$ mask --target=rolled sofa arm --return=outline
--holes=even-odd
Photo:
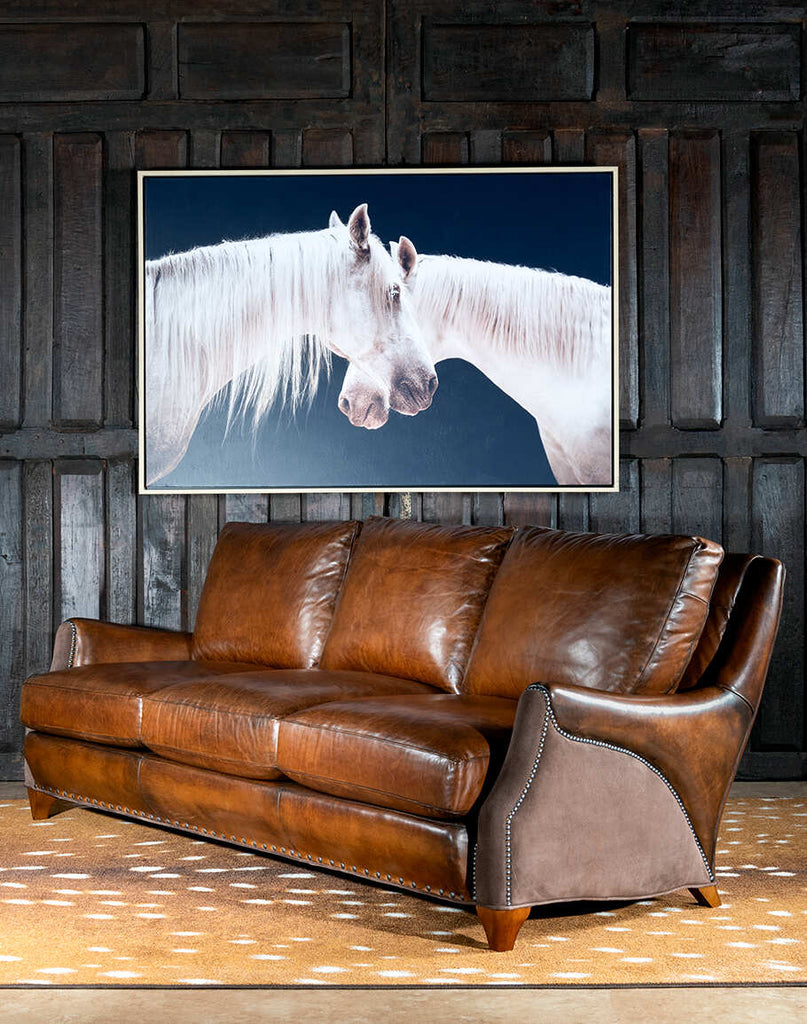
[[[156,628],[124,625],[83,618],[71,618],[61,623],[56,634],[50,672],[99,663],[151,661],[184,661],[190,659],[192,634],[187,632],[170,631]]]

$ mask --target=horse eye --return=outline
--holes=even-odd
[[[400,298],[400,287],[397,283],[390,286],[389,293],[390,300],[394,303],[399,302]]]

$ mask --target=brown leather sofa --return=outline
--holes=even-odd
[[[645,898],[688,886],[701,904],[719,905],[713,868],[720,814],[757,710],[780,615],[783,569],[775,559],[730,554],[701,538],[575,534],[541,528],[448,527],[377,518],[365,521],[292,525],[227,524],[211,561],[193,634],[72,619],[59,626],[51,671],[28,679],[22,694],[27,780],[33,817],[42,819],[72,804],[87,805],[476,908],[493,949],[509,949],[532,905],[559,901]]]

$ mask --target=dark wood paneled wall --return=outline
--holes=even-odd
[[[399,494],[136,496],[134,370],[134,174],[135,168],[595,163],[620,166],[622,490],[616,495],[413,494],[411,515],[436,522],[539,523],[574,529],[700,532],[736,549],[783,557],[789,570],[785,614],[764,704],[742,772],[755,778],[805,775],[804,647],[804,151],[805,5],[771,0],[620,0],[616,2],[437,0],[168,0],[156,5],[134,0],[5,0],[0,16],[0,778],[19,778],[21,730],[17,722],[19,687],[26,674],[47,667],[55,625],[71,613],[174,627],[192,626],[206,565],[221,524],[230,519],[291,520],[410,514],[410,503]]]

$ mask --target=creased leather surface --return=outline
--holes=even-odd
[[[275,778],[280,774],[276,769],[278,723],[282,717],[302,709],[332,701],[383,694],[422,694],[434,691],[423,683],[369,673],[312,669],[252,671],[223,679],[191,680],[151,694],[144,700],[141,739],[147,747],[173,760],[251,778]]]
[[[512,534],[511,529],[437,525],[371,517],[366,521],[354,549],[321,665],[330,669],[358,669],[418,679],[454,693],[459,691],[489,586]]]
[[[513,540],[492,585],[464,688],[469,692],[516,697],[533,681],[551,681],[619,692],[662,693],[675,688],[704,626],[722,549],[713,542],[691,537],[581,534],[538,528],[521,530]]]
[[[663,780],[642,762],[625,753],[563,737],[547,716],[545,694],[535,689],[522,696],[511,751],[501,775],[480,813],[476,879],[478,904],[499,909],[567,900],[635,898],[666,892],[678,887],[711,885],[711,878],[681,808]]]
[[[322,867],[346,871],[393,886],[424,893],[428,885],[433,895],[470,900],[466,879],[469,840],[464,824],[430,821],[396,811],[333,798],[307,790],[287,780],[265,782],[226,776],[165,760],[147,752],[118,750],[60,737],[29,733],[25,743],[31,785],[55,788],[158,816],[182,827],[198,827],[200,837],[216,832],[215,838],[245,842],[258,852],[271,853],[273,843],[279,853],[302,852],[306,868]]]
[[[253,662],[280,668],[313,668],[320,658],[358,523],[353,522],[274,524],[228,523],[219,536],[202,592],[193,640],[193,658]]]
[[[145,661],[178,661],[190,659],[191,633],[172,631],[155,628],[117,624],[79,617],[75,617],[60,624],[55,638],[51,672],[68,668],[74,628],[76,636],[71,667],[102,663]]]
[[[462,816],[469,812],[481,794],[490,770],[497,770],[506,753],[517,702],[503,698],[441,694],[437,695],[360,699],[322,705],[288,716],[279,723],[278,766],[286,775],[316,790],[430,817]]]
[[[181,661],[177,662],[143,662],[109,664],[104,662],[30,677],[23,685],[21,700],[21,721],[25,726],[42,731],[127,747],[139,747],[143,696],[188,680],[201,680],[246,671],[250,667],[242,663]]]

